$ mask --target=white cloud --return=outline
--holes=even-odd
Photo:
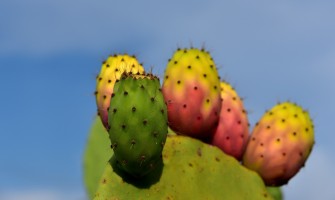
[[[83,192],[74,192],[76,191],[69,192],[63,191],[47,190],[35,189],[29,190],[20,190],[0,191],[0,199],[3,200],[87,200],[87,198]]]
[[[288,185],[283,187],[286,200],[294,200],[298,199],[311,200],[319,199],[326,200],[334,200],[335,198],[334,181],[335,173],[334,169],[335,163],[334,157],[329,152],[324,149],[320,147],[316,146],[311,155],[305,167],[290,181]]]

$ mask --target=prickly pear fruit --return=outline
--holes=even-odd
[[[103,62],[100,73],[97,77],[96,92],[95,90],[96,101],[98,109],[98,113],[100,117],[105,128],[108,128],[108,113],[107,108],[109,108],[111,95],[113,92],[114,85],[116,80],[120,79],[121,73],[126,72],[136,74],[141,74],[145,72],[141,64],[140,65],[135,56],[130,56],[125,54],[123,55],[116,55],[110,56],[107,60]]]
[[[123,76],[120,80],[116,82],[112,96],[109,109],[109,136],[111,141],[111,145],[119,167],[123,170],[135,177],[140,177],[145,175],[155,168],[156,164],[161,161],[161,155],[168,131],[167,122],[167,109],[161,92],[159,78],[150,74],[137,76],[139,75],[128,74]]]
[[[246,167],[259,173],[268,187],[269,186],[280,186],[287,183],[304,165],[312,150],[314,142],[314,129],[312,121],[308,113],[299,106],[290,102],[284,102],[275,106],[263,116],[254,128],[249,140],[243,159],[243,163]]]
[[[189,199],[210,200],[218,199],[241,200],[245,199],[250,200],[271,200],[273,199],[267,191],[261,178],[254,172],[240,165],[240,163],[230,156],[228,156],[219,149],[193,138],[177,135],[172,136],[168,136],[163,152],[163,159],[164,167],[156,169],[151,173],[141,179],[137,179],[127,176],[115,167],[115,160],[112,158],[106,166],[105,170],[101,177],[94,199],[98,200],[105,199],[137,199],[156,200]]]
[[[221,91],[222,105],[220,114],[220,118],[218,126],[213,136],[211,143],[212,144],[218,147],[225,152],[225,153],[234,157],[238,160],[241,160],[248,140],[249,130],[249,125],[247,115],[245,110],[241,99],[236,92],[229,83],[225,82],[221,82]]]
[[[214,131],[218,123],[221,106],[220,87],[220,82],[215,64],[209,53],[202,49],[190,48],[192,49],[178,49],[169,61],[166,68],[162,89],[165,101],[166,101],[168,110],[168,119],[171,129],[180,134],[198,138],[209,138]]]

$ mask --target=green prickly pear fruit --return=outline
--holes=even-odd
[[[144,70],[141,64],[137,60],[134,56],[130,56],[125,54],[123,55],[116,55],[110,56],[107,60],[103,62],[100,73],[97,77],[97,81],[95,94],[96,98],[96,102],[98,109],[98,114],[101,118],[102,122],[106,129],[108,128],[108,108],[110,104],[111,95],[113,92],[114,85],[116,81],[120,79],[122,73],[124,72],[136,74],[143,74]]]
[[[194,48],[189,49],[178,49],[169,61],[166,68],[162,89],[165,101],[166,101],[168,110],[168,119],[171,129],[180,134],[202,139],[209,138],[215,130],[219,120],[219,113],[221,108],[220,85],[220,81],[215,63],[208,52],[203,49],[201,50]]]
[[[220,120],[217,128],[210,143],[218,147],[225,152],[225,153],[234,157],[238,160],[241,160],[247,144],[249,133],[249,125],[247,115],[245,110],[241,99],[236,92],[229,83],[225,82],[221,82],[221,91],[222,105],[220,115]]]
[[[287,183],[304,165],[312,150],[314,143],[314,129],[312,121],[308,113],[302,107],[290,102],[284,102],[275,106],[263,116],[254,128],[249,140],[243,159],[243,163],[246,167],[259,173],[268,187],[269,186],[280,186]]]
[[[154,169],[157,164],[161,161],[161,155],[168,131],[167,120],[167,111],[163,96],[161,92],[159,79],[151,74],[139,75],[128,74],[123,76],[120,80],[116,82],[112,96],[109,109],[109,135],[114,154],[120,168],[135,177],[142,177]]]

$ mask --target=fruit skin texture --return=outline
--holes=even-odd
[[[144,74],[144,69],[134,56],[131,56],[126,54],[120,55],[122,54],[116,54],[112,56],[109,56],[107,60],[103,62],[100,73],[97,77],[96,90],[95,94],[96,98],[96,102],[98,109],[98,114],[100,117],[105,128],[108,130],[108,108],[110,104],[111,96],[114,87],[115,81],[120,79],[122,73],[124,72],[136,74]]]
[[[215,64],[209,53],[202,49],[190,48],[192,49],[178,49],[169,61],[166,68],[162,89],[165,101],[166,101],[168,110],[168,119],[170,128],[177,133],[180,134],[202,139],[210,137],[214,131],[218,123],[221,106],[220,87],[220,81]]]
[[[161,92],[159,79],[152,75],[126,75],[116,82],[110,104],[109,113],[109,136],[114,153],[116,159],[120,168],[134,177],[141,177],[152,171],[161,160],[161,156],[168,132],[167,121],[167,109]]]
[[[237,160],[241,160],[247,144],[249,133],[249,125],[247,115],[245,110],[241,99],[236,92],[229,83],[225,82],[221,82],[221,91],[222,105],[220,114],[220,118],[218,126],[214,134],[212,139],[211,144],[217,146],[227,154],[232,156],[236,158]]]
[[[308,113],[299,106],[290,102],[283,102],[273,107],[270,111],[266,112],[256,125],[249,140],[246,151],[243,158],[243,163],[246,167],[259,173],[267,186],[280,186],[286,184],[304,165],[313,148],[314,142],[314,127],[311,119]]]

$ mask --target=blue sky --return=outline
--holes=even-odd
[[[310,111],[316,126],[316,146],[305,168],[284,188],[286,199],[335,199],[335,192],[332,187],[333,183],[335,158],[332,154],[335,150],[334,143],[335,137],[332,133],[335,93],[333,87],[335,83],[335,37],[334,14],[335,2],[323,0],[317,1],[274,1],[256,0],[248,2],[244,1],[167,1],[163,2],[146,0],[137,2],[104,0],[60,0],[56,1],[44,0],[3,0],[0,7],[0,87],[1,93],[0,138],[0,199],[86,199],[82,179],[81,161],[87,136],[96,111],[93,93],[95,86],[95,76],[99,72],[101,63],[109,54],[120,53],[136,54],[147,70],[153,67],[154,72],[162,76],[167,61],[177,47],[204,46],[210,50],[220,70],[220,76],[234,85],[240,95],[246,98],[245,105],[250,114],[249,119],[252,125],[259,119],[265,110],[270,108],[278,101],[291,100],[297,102]]]

